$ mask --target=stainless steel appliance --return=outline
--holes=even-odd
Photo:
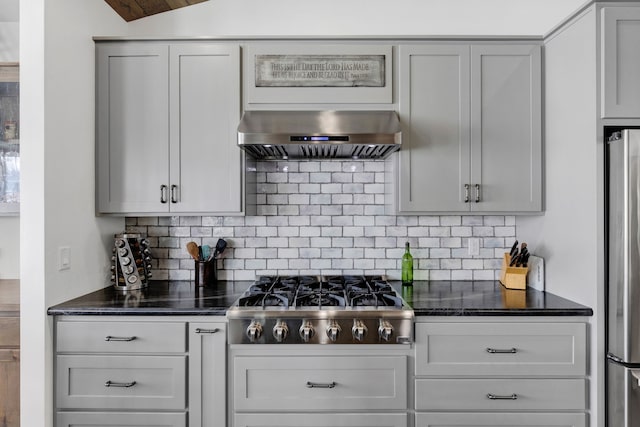
[[[382,159],[401,148],[401,129],[397,114],[392,111],[246,111],[242,116],[238,129],[238,145],[253,158],[263,160],[321,159]]]
[[[607,314],[607,425],[611,427],[635,427],[640,425],[640,212],[640,130],[622,130],[613,134],[607,145],[607,175],[608,180],[607,203],[608,226],[607,231],[607,289],[608,293]]]
[[[230,344],[410,344],[413,340],[413,311],[383,276],[262,276],[251,285],[227,312]]]

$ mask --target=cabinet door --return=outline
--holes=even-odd
[[[586,414],[580,413],[495,413],[417,413],[415,427],[501,427],[499,426],[509,427],[524,426],[529,427],[533,426],[546,427],[582,427],[586,426]]]
[[[541,117],[541,70],[540,45],[473,45],[471,49],[471,100],[471,177],[472,193],[470,206],[473,211],[496,212],[533,212],[541,210],[542,168]]]
[[[130,427],[138,426],[143,427],[186,427],[186,413],[182,412],[176,413],[144,412],[69,412],[61,411],[56,413],[56,427],[121,427],[125,426]]]
[[[189,388],[188,392],[189,400],[189,427],[224,427],[226,423],[226,335],[224,323],[189,323]]]
[[[403,146],[399,153],[398,172],[399,185],[397,191],[399,213],[412,212],[469,211],[469,206],[465,201],[466,192],[464,186],[469,183],[470,143],[469,126],[470,85],[469,45],[433,45],[429,46],[400,46],[399,110],[403,131]]]
[[[235,356],[233,374],[234,394],[233,408],[237,411],[350,411],[362,411],[374,408],[378,410],[402,410],[407,408],[407,364],[405,356],[312,356],[308,357],[292,356]]]
[[[640,42],[640,7],[605,7],[602,11],[602,63],[602,118],[640,118],[640,56],[640,50],[638,46]]]
[[[0,349],[0,424],[4,427],[20,427],[20,349]]]
[[[175,212],[241,213],[241,151],[237,145],[237,127],[240,115],[240,70],[239,45],[222,45],[194,44],[190,45],[172,45],[170,58],[171,138],[171,157],[170,170],[171,196],[170,211]]]
[[[332,413],[315,414],[311,413],[298,414],[284,413],[262,413],[260,414],[235,414],[234,419],[233,426],[238,427],[270,427],[274,426],[285,427],[297,427],[301,426],[310,427],[358,427],[362,426],[375,427],[406,427],[408,422],[406,413],[396,413],[392,414],[384,413],[344,413],[340,414]]]
[[[168,96],[168,46],[154,44],[109,44],[96,46],[97,62],[96,68],[97,80],[97,141],[96,154],[98,211],[102,213],[131,212],[166,212],[169,205],[161,202],[161,186],[168,186],[169,149]]]

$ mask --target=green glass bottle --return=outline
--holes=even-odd
[[[405,252],[402,258],[402,285],[413,285],[413,258],[410,252],[409,242],[405,242]]]

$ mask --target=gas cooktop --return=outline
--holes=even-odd
[[[412,341],[413,330],[413,311],[383,276],[332,275],[328,276],[261,276],[240,297],[227,313],[229,321],[230,343],[255,344],[261,343],[324,344],[366,343],[371,344],[404,344]]]

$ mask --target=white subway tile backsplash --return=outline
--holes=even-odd
[[[218,265],[219,278],[233,280],[253,280],[258,274],[385,274],[394,279],[400,279],[400,262],[405,242],[409,240],[414,258],[414,279],[419,280],[492,280],[498,277],[503,256],[516,238],[515,216],[485,215],[422,215],[396,216],[385,213],[385,161],[304,161],[300,162],[256,162],[257,216],[210,216],[134,217],[125,219],[127,230],[141,233],[149,238],[154,258],[154,279],[193,280],[194,263],[184,247],[188,241],[214,246],[219,237],[228,241],[228,249],[222,255]],[[480,238],[480,255],[471,256],[468,252],[469,237]]]

